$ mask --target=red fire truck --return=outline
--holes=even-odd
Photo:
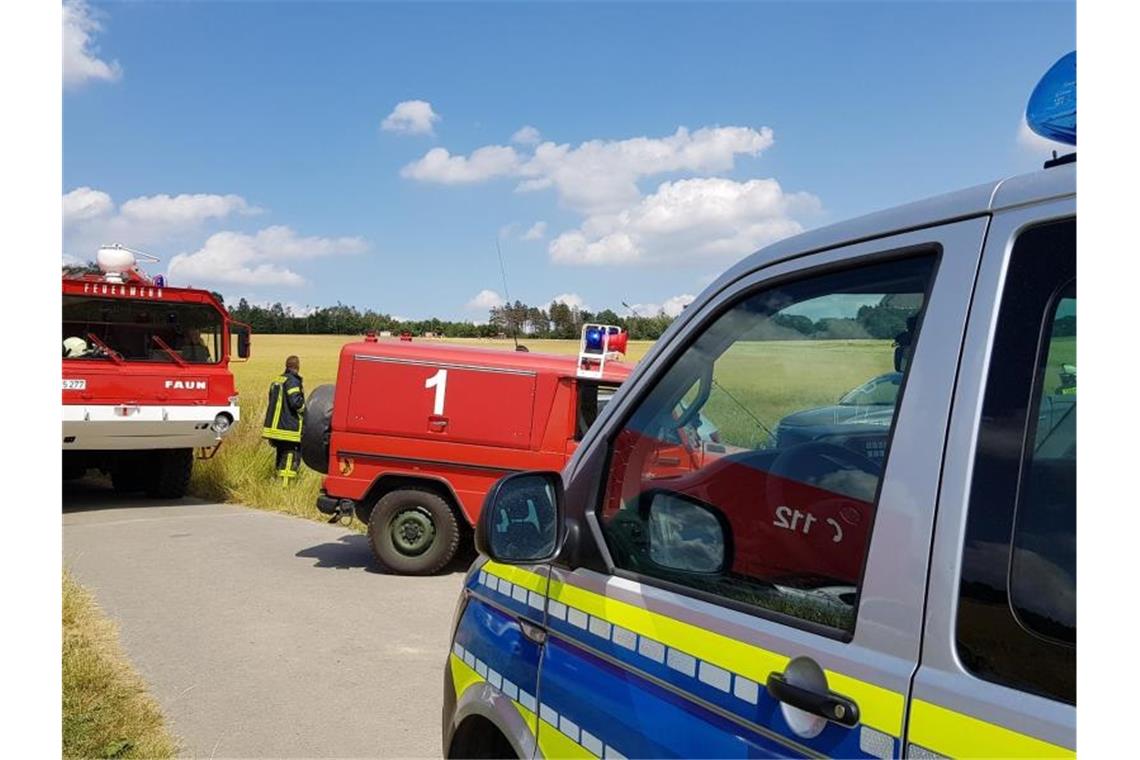
[[[367,525],[371,547],[378,561],[395,572],[414,574],[434,573],[450,561],[477,518],[487,491],[503,474],[526,469],[562,469],[584,433],[633,368],[617,359],[625,352],[627,334],[612,326],[588,325],[584,328],[578,357],[369,337],[342,347],[336,384],[315,388],[308,400],[301,452],[308,467],[327,473],[316,507],[334,518],[355,516]]]
[[[109,474],[116,491],[144,491],[153,497],[174,498],[184,495],[195,456],[210,458],[239,416],[238,398],[229,368],[231,335],[237,337],[237,357],[248,358],[250,351],[250,327],[231,320],[222,305],[208,290],[168,287],[161,276],[150,278],[136,265],[136,251],[117,245],[100,248],[97,259],[100,271],[62,278],[62,327],[63,477],[75,478],[94,468]]]

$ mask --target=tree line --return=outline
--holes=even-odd
[[[458,337],[579,338],[583,324],[594,323],[617,325],[629,331],[632,340],[656,340],[674,319],[662,312],[652,316],[621,317],[609,309],[593,312],[556,301],[545,308],[526,304],[520,301],[489,309],[488,322],[457,321],[432,318],[417,320],[400,320],[390,314],[338,303],[334,306],[319,307],[304,315],[295,314],[291,307],[278,302],[268,306],[252,304],[242,297],[237,305],[227,307],[232,318],[250,325],[256,334],[336,334],[359,335],[369,331],[398,333],[406,331],[416,335],[430,333],[444,337]],[[222,300],[221,294],[214,292],[214,296]]]

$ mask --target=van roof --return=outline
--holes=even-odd
[[[832,247],[996,212],[1002,209],[1053,199],[1074,196],[1076,192],[1076,163],[1072,162],[1049,168],[994,181],[876,212],[813,230],[776,242],[746,257],[723,273],[705,292],[715,292],[722,285],[759,268],[791,257],[824,250]]]
[[[411,361],[521,370],[553,374],[560,377],[576,377],[577,355],[556,354],[537,352],[522,352],[491,347],[459,345],[420,339],[405,341],[394,338],[379,338],[375,341],[359,340],[345,344],[341,351],[357,355],[370,355]],[[620,383],[626,380],[633,370],[633,365],[615,360],[607,360],[602,380],[609,382]]]

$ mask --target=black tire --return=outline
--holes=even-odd
[[[184,497],[188,487],[193,463],[193,449],[175,449],[155,451],[145,487],[146,495],[153,498],[171,499]]]
[[[300,447],[302,460],[307,467],[322,473],[328,473],[329,453],[329,438],[331,431],[331,421],[335,388],[335,384],[325,384],[314,389],[306,400]]]
[[[119,466],[111,472],[111,479],[113,490],[121,495],[143,491],[147,484],[140,467]]]
[[[458,547],[460,532],[455,513],[446,499],[430,491],[412,488],[392,491],[379,500],[373,509],[368,522],[368,537],[374,556],[385,567],[398,574],[425,575],[437,572],[453,559]]]

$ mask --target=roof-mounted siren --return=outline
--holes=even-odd
[[[1052,141],[1075,146],[1077,141],[1077,91],[1076,52],[1074,51],[1059,59],[1043,76],[1033,90],[1027,104],[1025,118],[1030,130],[1040,136]],[[1071,161],[1075,157],[1075,153],[1060,159],[1056,159],[1046,163],[1046,167]]]
[[[97,251],[96,262],[107,282],[122,283],[132,280],[150,280],[138,269],[137,262],[139,257],[149,261],[158,262],[158,258],[144,252],[128,248],[120,244],[116,243],[101,246]]]
[[[606,361],[616,359],[627,351],[628,333],[619,327],[610,325],[586,324],[582,330],[578,357],[577,372],[578,377],[597,379],[602,378]]]

